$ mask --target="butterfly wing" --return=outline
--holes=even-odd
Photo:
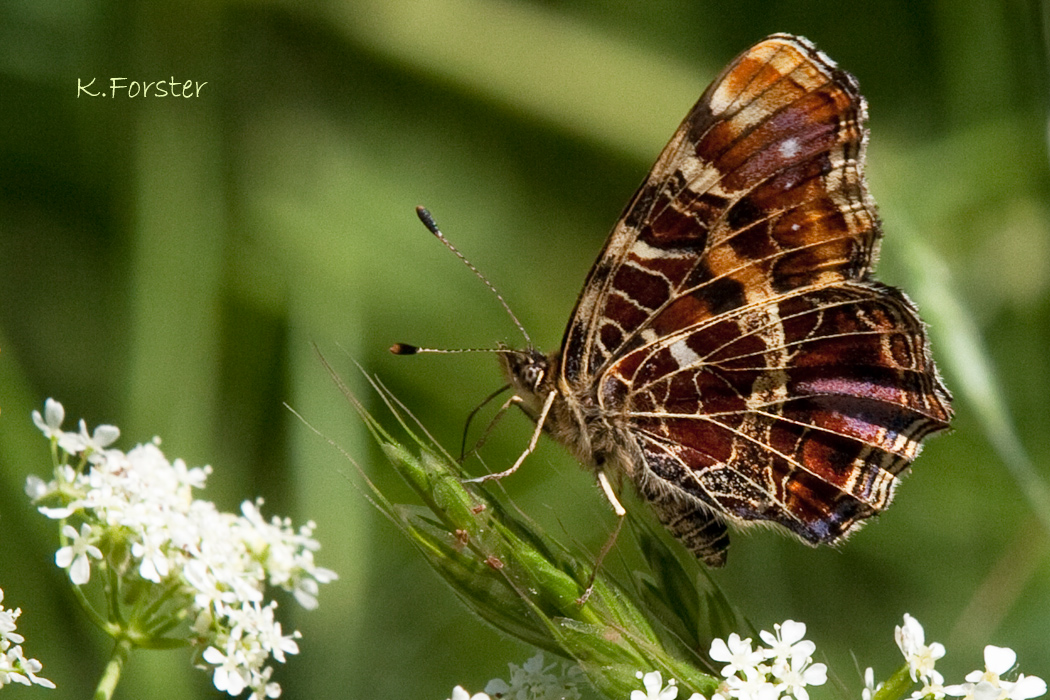
[[[831,542],[889,503],[895,478],[917,453],[922,436],[947,426],[950,399],[930,358],[924,331],[912,305],[897,291],[868,280],[881,229],[863,177],[866,107],[854,80],[802,38],[775,34],[741,54],[716,78],[685,119],[619,221],[588,278],[567,329],[561,353],[560,378],[571,393],[596,396],[605,421],[628,435],[645,467],[632,469],[639,487],[668,527],[709,564],[723,563],[728,539],[720,519],[776,521],[809,542]]]
[[[602,405],[627,407],[632,433],[645,459],[643,493],[672,492],[687,510],[690,503],[739,521],[763,520],[778,523],[811,544],[833,542],[890,503],[897,477],[918,454],[921,438],[948,425],[947,399],[932,370],[921,324],[909,302],[897,291],[880,285],[851,283],[841,286],[801,290],[779,297],[775,303],[745,307],[663,338],[620,359],[602,379]]]

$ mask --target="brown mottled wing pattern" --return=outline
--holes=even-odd
[[[923,436],[948,427],[950,398],[931,360],[924,329],[913,306],[900,292],[869,279],[881,230],[863,175],[866,107],[854,80],[803,38],[775,34],[738,56],[709,87],[681,125],[621,218],[590,274],[567,329],[560,357],[560,384],[567,396],[597,401],[601,421],[619,436],[636,463],[626,468],[665,524],[708,565],[724,564],[728,538],[723,521],[774,521],[811,543],[832,542],[889,503],[897,477],[918,453]]]

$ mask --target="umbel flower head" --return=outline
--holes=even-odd
[[[961,697],[965,700],[1032,700],[1045,694],[1048,686],[1041,678],[1016,672],[1016,654],[1009,648],[987,645],[984,652],[985,668],[965,675],[966,683],[944,687],[941,673],[933,669],[936,660],[944,656],[944,646],[937,643],[925,644],[923,627],[916,619],[905,613],[903,625],[896,628],[896,640],[906,662],[886,683],[875,684],[873,668],[866,668],[862,700],[941,700],[948,696]],[[709,700],[805,700],[809,697],[806,687],[823,685],[827,679],[827,667],[822,663],[812,663],[816,644],[803,638],[806,632],[805,623],[788,620],[774,626],[774,632],[762,631],[758,635],[767,646],[753,646],[752,638],[742,638],[736,633],[712,641],[709,655],[713,661],[725,664],[720,671],[723,679]],[[571,664],[562,664],[560,673],[551,672],[557,666],[545,664],[541,653],[519,667],[511,663],[510,680],[495,679],[486,686],[485,692],[472,695],[458,685],[448,700],[579,700],[583,677]],[[672,677],[665,683],[659,670],[634,674],[644,688],[629,691],[629,700],[680,700],[678,682]],[[694,693],[686,700],[708,700],[703,694]],[[922,682],[922,688],[906,695],[917,682]],[[627,695],[609,695],[616,700],[628,700]],[[922,667],[912,679],[911,669],[916,666]],[[1015,673],[1016,680],[1007,680],[1003,675]]]
[[[89,433],[83,420],[76,433],[61,430],[65,411],[59,403],[48,398],[43,415],[34,410],[32,419],[50,441],[55,470],[51,481],[29,476],[25,490],[43,515],[60,521],[61,546],[55,554],[56,565],[68,571],[76,595],[94,620],[113,637],[139,647],[166,648],[183,644],[192,645],[202,666],[211,670],[215,687],[233,696],[250,689],[252,698],[278,698],[281,688],[271,681],[271,660],[283,663],[288,655],[298,653],[298,630],[286,635],[275,615],[278,602],[267,598],[267,586],[289,591],[303,608],[316,608],[319,584],[333,581],[337,574],[316,564],[313,557],[320,544],[313,538],[314,522],[295,529],[289,519],[265,519],[261,513],[262,500],[242,502],[240,515],[220,512],[213,503],[195,498],[194,491],[204,488],[211,467],[189,467],[180,458],[170,462],[160,449],[159,438],[125,452],[110,447],[120,435],[117,427],[104,425]],[[118,615],[97,613],[82,588],[94,579],[93,571],[106,574],[98,579],[115,580],[122,593],[109,598],[125,603]]]
[[[806,687],[824,684],[827,678],[826,665],[811,662],[816,647],[813,642],[804,639],[806,624],[789,620],[774,626],[774,632],[760,631],[760,638],[769,645],[752,648],[752,640],[732,634],[725,640],[716,637],[711,646],[710,655],[715,662],[729,662],[722,669],[723,681],[710,700],[808,700]],[[520,667],[510,664],[510,680],[495,679],[489,682],[484,693],[472,695],[458,685],[449,700],[578,700],[584,677],[578,668],[563,663],[560,672],[555,672],[557,664],[545,664],[543,654],[538,654]],[[660,670],[638,671],[634,675],[644,688],[630,690],[629,700],[708,700],[699,693],[679,697],[681,689],[674,677],[665,681]]]
[[[25,641],[24,637],[16,632],[16,622],[21,613],[21,608],[7,609],[3,606],[4,592],[0,588],[0,687],[15,682],[28,686],[34,684],[53,689],[55,685],[50,680],[36,675],[42,670],[42,665],[38,660],[25,657],[21,646]]]
[[[774,632],[760,631],[760,637],[768,646],[759,645],[752,650],[752,638],[741,639],[735,632],[725,640],[715,638],[710,649],[710,657],[715,661],[727,664],[720,671],[725,680],[714,698],[733,698],[737,700],[777,700],[790,697],[800,700],[810,700],[807,687],[823,685],[827,679],[827,667],[822,663],[814,663],[812,658],[816,648],[813,642],[803,639],[806,632],[806,624],[788,619],[780,624],[774,624]]]
[[[873,668],[865,671],[865,687],[862,692],[862,700],[892,700],[903,697],[909,687],[918,682],[923,686],[911,693],[910,700],[941,700],[947,696],[963,697],[967,700],[1029,700],[1046,694],[1047,685],[1040,677],[1018,674],[1015,681],[1006,680],[1003,675],[1015,671],[1016,655],[1010,648],[987,645],[984,651],[985,671],[974,671],[964,676],[967,683],[945,686],[942,674],[934,668],[937,661],[945,656],[946,648],[936,641],[926,645],[924,628],[914,617],[906,613],[903,617],[903,624],[895,628],[895,639],[906,664],[884,683],[875,684]]]
[[[1044,695],[1047,690],[1047,683],[1041,678],[1019,673],[1015,681],[1009,681],[1002,677],[1013,670],[1016,665],[1017,654],[1010,648],[987,645],[984,651],[985,667],[983,671],[975,670],[965,676],[966,683],[945,687],[943,693],[953,696],[962,697],[966,700],[1028,700]]]

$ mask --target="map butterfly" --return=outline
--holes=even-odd
[[[630,480],[670,532],[708,566],[723,566],[729,542],[727,524],[774,523],[812,545],[837,542],[889,505],[900,476],[918,454],[923,437],[949,427],[951,398],[932,361],[923,323],[904,294],[871,278],[882,229],[864,178],[866,104],[853,78],[802,37],[777,33],[744,51],[723,70],[687,115],[620,218],[588,276],[557,353],[500,348],[501,363],[519,404],[538,426],[528,449],[505,475],[516,469],[545,430],[593,470],[618,514],[623,514],[609,481]]]

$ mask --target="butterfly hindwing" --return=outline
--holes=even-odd
[[[890,503],[896,478],[917,454],[920,440],[948,420],[940,390],[930,366],[921,326],[910,303],[891,288],[854,283],[841,287],[806,290],[781,297],[760,308],[745,307],[633,351],[614,364],[602,379],[603,411],[624,406],[632,434],[642,445],[649,471],[645,476],[683,499],[740,521],[765,520],[779,523],[812,544],[835,541],[861,519],[873,515]]]

